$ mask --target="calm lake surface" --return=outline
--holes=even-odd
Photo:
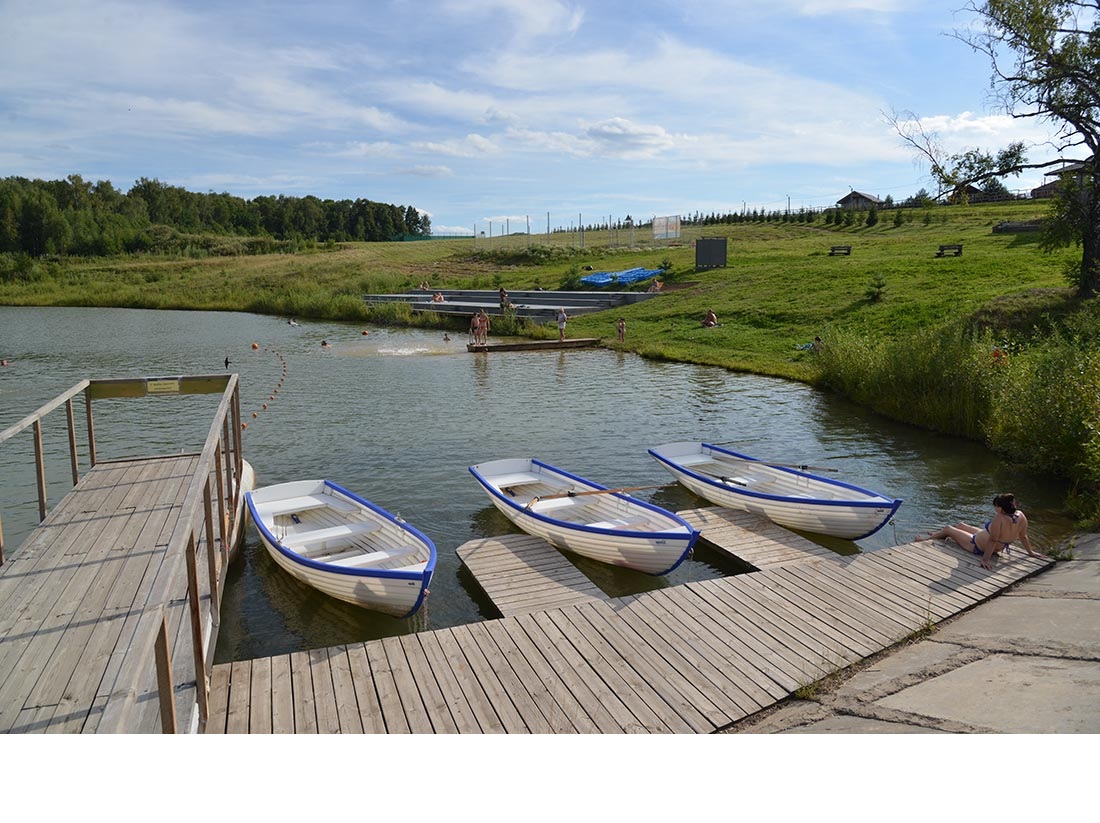
[[[1033,540],[1041,546],[1067,537],[1072,525],[1061,509],[1067,486],[1059,480],[1027,474],[975,444],[896,424],[801,384],[690,365],[658,363],[606,350],[469,355],[465,335],[369,327],[366,337],[360,325],[304,322],[238,313],[0,307],[0,403],[0,431],[84,378],[225,373],[224,358],[241,379],[244,457],[255,467],[258,486],[309,478],[328,478],[401,515],[433,539],[440,554],[427,605],[411,620],[392,620],[328,598],[288,577],[268,558],[252,528],[228,578],[216,661],[251,658],[472,622],[496,616],[454,553],[465,541],[516,531],[492,506],[466,467],[501,457],[536,457],[608,486],[665,485],[672,479],[647,453],[647,447],[678,440],[707,440],[771,461],[835,467],[839,479],[905,499],[893,523],[859,544],[819,540],[840,552],[870,551],[909,541],[920,531],[958,520],[981,523],[989,518],[993,494],[1012,490],[1031,519]],[[199,397],[104,401],[95,405],[97,448],[102,459],[199,450],[217,401]],[[0,511],[9,556],[37,522],[32,437],[28,431],[0,447]],[[613,597],[742,571],[700,545],[694,558],[663,579],[573,558],[575,563]],[[64,411],[52,413],[45,428],[50,505],[69,491]],[[639,492],[637,496],[674,511],[708,504],[679,486]],[[85,443],[82,398],[76,402],[78,442]]]

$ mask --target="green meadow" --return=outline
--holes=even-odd
[[[804,381],[834,390],[895,419],[981,441],[1025,466],[1076,480],[1079,490],[1069,502],[1084,517],[1095,516],[1100,470],[1100,309],[1074,299],[1065,274],[1079,259],[1080,249],[1043,252],[1038,233],[993,233],[995,224],[1043,218],[1047,206],[1042,200],[882,211],[872,227],[861,217],[851,226],[779,221],[687,227],[678,244],[652,244],[638,228],[631,244],[619,233],[585,232],[583,249],[572,234],[406,242],[304,245],[293,254],[235,255],[236,239],[200,237],[173,254],[86,259],[0,258],[0,304],[15,305],[111,306],[239,311],[373,323],[447,326],[451,322],[435,315],[411,315],[404,306],[368,310],[363,294],[405,291],[427,280],[434,288],[575,288],[586,270],[664,269],[662,294],[620,310],[575,318],[568,325],[569,336],[590,336],[649,358],[698,363]],[[701,237],[727,237],[727,267],[696,272],[692,240]],[[538,337],[556,336],[556,329],[494,322],[494,332],[511,331]],[[963,255],[936,257],[939,244],[963,244]],[[699,323],[708,308],[718,314],[719,326],[707,330]],[[626,343],[614,341],[617,318],[626,319]],[[826,343],[821,352],[800,348],[817,335]],[[833,245],[851,245],[851,256],[829,256]]]

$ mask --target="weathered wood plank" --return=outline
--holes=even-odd
[[[429,663],[425,651],[413,634],[396,638],[401,646],[411,674],[412,680],[416,685],[430,726],[430,730],[436,733],[457,733],[458,729],[446,700]]]
[[[619,698],[607,688],[605,683],[549,621],[545,620],[548,630],[531,614],[516,616],[514,625],[529,637],[533,645],[540,649],[547,661],[562,678],[563,682],[577,701],[585,707],[585,711],[602,733],[641,732],[647,731],[637,723],[633,716]]]
[[[561,667],[556,667],[548,661],[542,648],[533,641],[518,619],[503,621],[496,621],[496,627],[501,631],[507,633],[509,639],[523,656],[526,664],[530,667],[533,677],[543,683],[556,703],[571,723],[572,729],[581,734],[598,733],[600,728],[589,715],[591,707],[580,701],[571,685],[566,679],[567,675]]]
[[[748,665],[734,652],[736,643],[721,626],[690,612],[685,604],[689,602],[687,595],[679,591],[675,589],[654,592],[648,600],[649,608],[660,616],[663,621],[673,626],[689,645],[696,658],[696,665],[716,687],[729,695],[744,716],[755,712],[773,702],[772,695],[757,682],[757,677],[767,683],[767,678]]]
[[[536,676],[534,670],[500,621],[487,621],[478,625],[484,628],[485,634],[494,644],[503,661],[511,670],[510,682],[514,683],[513,701],[518,706],[522,705],[529,706],[532,713],[537,711],[545,720],[549,731],[556,733],[574,733],[576,728],[565,710],[558,704],[543,678]]]
[[[585,660],[620,698],[641,725],[649,731],[662,733],[692,731],[692,726],[675,713],[669,711],[666,703],[638,674],[630,664],[593,631],[586,621],[572,618],[571,611],[577,607],[544,613],[564,635]]]
[[[456,550],[460,559],[501,614],[505,616],[560,607],[576,603],[608,600],[607,595],[571,563],[561,552],[545,541],[527,534],[514,534],[469,541]]]
[[[318,729],[313,687],[313,682],[308,651],[297,651],[290,654],[291,673],[294,713],[295,733],[315,734]]]
[[[475,672],[463,652],[458,640],[450,629],[430,633],[422,637],[422,641],[426,646],[434,642],[439,645],[439,650],[456,681],[482,733],[503,733],[508,730],[498,715],[496,707],[477,677]]]
[[[275,655],[271,660],[271,674],[272,694],[271,698],[272,716],[272,734],[291,734],[295,732],[293,680],[290,654]]]
[[[681,510],[678,515],[700,531],[700,536],[717,549],[757,569],[761,569],[822,558],[836,559],[840,555],[761,516],[718,506]]]
[[[469,625],[451,628],[450,633],[464,656],[476,681],[484,690],[485,694],[501,723],[504,731],[511,733],[526,733],[529,728],[517,710],[495,671],[482,653]]]
[[[364,728],[359,709],[358,700],[347,647],[341,646],[332,649],[329,658],[339,731],[345,734],[363,734]]]
[[[379,641],[370,641],[364,646],[375,686],[379,705],[387,733],[411,733],[411,729],[399,696],[397,687],[385,649]]]
[[[354,644],[347,647],[349,667],[354,683],[361,726],[365,733],[385,733],[386,729],[383,714],[380,706],[364,644]]]
[[[236,661],[231,664],[231,671],[229,680],[230,689],[226,727],[226,734],[247,734],[249,730],[250,711],[249,702],[251,694],[251,677],[252,661]]]
[[[449,713],[455,732],[462,733],[479,733],[481,728],[473,710],[465,696],[454,672],[449,665],[439,644],[436,631],[410,635],[408,642],[418,644],[426,667],[438,690],[441,703]],[[441,709],[435,708],[431,714],[441,713]]]
[[[731,712],[743,717],[739,708],[722,692],[708,687],[683,651],[674,648],[686,642],[682,635],[664,636],[672,633],[645,605],[649,599],[643,597],[616,610],[609,621],[603,608],[590,607],[576,611],[578,617],[587,621],[602,639],[621,656],[655,692],[667,706],[666,711],[673,711],[696,732],[709,732],[727,723]],[[653,622],[660,626],[660,630],[654,630]]]

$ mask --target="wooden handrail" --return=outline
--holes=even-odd
[[[239,402],[239,386],[236,374],[228,376],[216,376],[223,382],[224,391],[188,489],[183,499],[179,518],[168,542],[167,554],[174,562],[164,562],[154,581],[149,596],[149,603],[166,603],[177,589],[182,574],[191,576],[196,564],[192,559],[193,545],[197,542],[196,525],[205,533],[205,525],[199,521],[199,514],[205,521],[204,494],[212,472],[217,470],[216,455],[223,453],[223,423],[235,402]],[[194,653],[194,677],[200,722],[205,719],[208,712],[207,702],[209,687],[207,662],[210,651],[203,647],[204,641],[201,629],[201,616],[195,613],[199,604],[193,595],[189,595]],[[220,522],[231,522],[237,509],[230,508],[227,494],[219,488],[216,516]],[[226,466],[235,473],[234,489],[239,489],[244,460],[237,452],[232,467]],[[147,666],[135,676],[147,679],[151,686],[152,675]],[[217,551],[214,545],[207,544],[207,552]],[[216,471],[219,482],[224,474],[220,471]]]
[[[70,452],[74,483],[79,482],[76,439],[71,399],[82,391],[85,395],[90,459],[94,467],[96,460],[91,400],[159,395],[223,393],[180,507],[179,517],[168,541],[165,560],[154,579],[132,637],[125,650],[117,676],[96,730],[104,732],[137,731],[134,709],[143,695],[156,691],[160,702],[161,730],[169,733],[177,731],[176,706],[178,694],[193,687],[200,726],[208,713],[209,639],[204,636],[196,550],[200,542],[206,544],[211,593],[211,623],[219,623],[216,600],[228,557],[227,541],[234,529],[244,465],[240,433],[240,405],[238,376],[234,374],[100,380],[84,380],[0,434],[0,444],[29,427],[34,427],[40,514],[45,519],[45,481],[41,439],[41,418],[65,404],[67,410]],[[178,598],[184,573],[188,578],[186,587],[194,657],[187,670],[174,675],[169,646],[170,626],[168,607]],[[211,500],[212,480],[216,481],[217,500]],[[0,530],[0,564],[3,560],[3,538]]]

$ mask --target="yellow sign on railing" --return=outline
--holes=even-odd
[[[178,394],[180,391],[180,379],[161,379],[159,380],[150,380],[146,381],[146,390],[147,394]]]

